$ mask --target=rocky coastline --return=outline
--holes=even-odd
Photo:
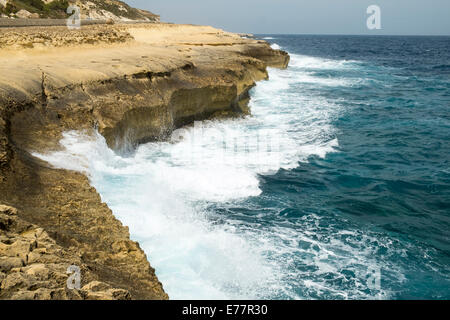
[[[97,131],[105,137],[109,147],[119,153],[131,152],[138,144],[167,138],[173,130],[199,120],[223,117],[238,117],[248,115],[249,91],[257,81],[267,79],[267,67],[286,68],[290,57],[286,52],[272,49],[267,42],[251,39],[210,27],[155,23],[143,24],[92,25],[69,31],[66,27],[0,28],[0,299],[169,299],[138,243],[131,241],[128,229],[118,221],[84,174],[55,168],[32,156],[33,152],[49,152],[60,148],[59,142],[63,132],[71,130]],[[80,266],[82,276],[80,289],[67,289],[67,268],[71,265]]]

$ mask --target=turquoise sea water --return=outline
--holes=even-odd
[[[129,227],[133,238],[141,244],[171,298],[204,299],[238,298],[278,299],[450,299],[450,37],[283,36],[259,35],[274,46],[290,52],[292,62],[287,70],[269,70],[270,80],[260,82],[251,92],[252,116],[244,119],[203,122],[175,132],[170,142],[142,144],[133,155],[120,156],[109,150],[101,136],[89,137],[79,132],[67,132],[61,142],[67,150],[39,156],[56,166],[88,172],[93,184],[118,218]]]

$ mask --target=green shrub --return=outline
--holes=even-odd
[[[58,11],[63,11],[65,12],[69,5],[68,1],[66,0],[57,0],[50,3],[46,4],[44,10],[47,11],[55,10]]]
[[[10,14],[15,13],[19,11],[20,9],[13,3],[8,3],[5,7],[1,9],[1,12],[7,15],[12,15]]]
[[[20,0],[20,2],[29,6],[36,9],[36,10],[41,11],[44,9],[45,3],[41,0]]]
[[[66,0],[56,0],[50,3],[46,4],[41,0],[14,0],[8,3],[5,8],[0,8],[0,13],[4,14],[9,15],[16,13],[22,9],[26,10],[32,13],[38,13],[41,17],[50,18],[65,18],[69,15],[65,12],[69,5],[69,2]]]

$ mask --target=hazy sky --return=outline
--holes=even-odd
[[[168,22],[210,25],[234,32],[259,33],[335,34],[392,34],[409,35],[413,34],[428,35],[450,35],[450,0],[221,0],[124,0],[131,5],[138,8],[146,9],[161,15],[161,20]],[[369,16],[366,12],[367,7],[374,4],[381,8],[381,30],[369,30],[366,25],[366,21]]]

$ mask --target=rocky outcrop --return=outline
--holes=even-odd
[[[289,63],[290,59],[289,55],[284,51],[280,50],[268,50],[266,46],[264,46],[268,44],[263,41],[259,41],[258,43],[263,45],[257,46],[250,46],[245,49],[243,53],[252,57],[256,57],[260,60],[265,61],[266,65],[277,68],[283,69],[287,68]]]
[[[15,15],[17,18],[30,19],[30,18],[35,19],[39,18],[39,14],[35,13],[31,13],[28,11],[24,9],[22,9],[15,13]]]
[[[128,290],[113,288],[108,284],[98,281],[96,275],[90,269],[88,265],[84,264],[78,252],[72,248],[64,248],[58,245],[48,234],[45,230],[35,225],[28,223],[19,217],[17,209],[0,204],[0,299],[11,299],[30,300],[41,299],[52,300],[72,299],[79,300],[83,299],[96,300],[128,300],[131,296]],[[70,274],[70,266],[77,266],[80,270],[80,276],[87,284],[82,287],[71,289],[67,284]]]
[[[137,9],[131,7],[124,2],[115,0],[103,1],[105,0],[77,0],[72,2],[79,7],[81,11],[81,18],[85,19],[104,20],[111,19],[115,21],[120,21],[139,20],[155,22],[159,22],[159,15],[157,15],[145,10]]]
[[[266,66],[286,67],[289,60],[287,53],[271,49],[267,43],[249,39],[209,27],[156,24],[136,26],[115,25],[108,31],[126,33],[131,37],[124,43],[112,41],[108,43],[79,44],[60,47],[50,40],[39,48],[22,49],[21,55],[11,55],[9,46],[0,51],[0,166],[0,202],[18,209],[8,208],[4,210],[3,250],[8,253],[1,276],[0,298],[20,298],[45,299],[49,298],[88,299],[164,299],[168,298],[140,246],[129,239],[129,231],[115,217],[83,174],[54,168],[30,155],[31,151],[57,150],[62,133],[67,130],[85,130],[91,133],[95,128],[105,137],[109,146],[118,152],[130,152],[139,143],[165,138],[173,130],[194,121],[217,117],[239,117],[251,113],[248,108],[249,92],[257,80],[267,79]],[[38,230],[55,262],[39,259],[30,264],[29,255],[39,248],[35,245],[17,250],[5,246],[24,243],[28,230]],[[64,284],[68,264],[79,265],[84,275],[80,290],[68,292]],[[94,32],[90,28],[72,33],[70,37],[82,36],[80,32]],[[33,37],[40,37],[49,30],[43,29]],[[28,227],[12,227],[14,223],[7,219]],[[58,34],[60,29],[52,28],[51,32]],[[43,279],[32,273],[43,274]],[[40,242],[36,236],[30,240]]]

